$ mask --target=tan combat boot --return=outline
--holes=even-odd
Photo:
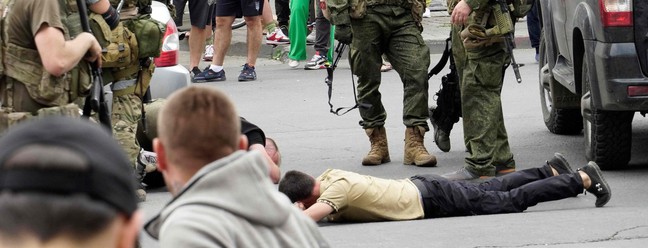
[[[390,159],[386,134],[386,131],[384,127],[377,127],[375,128],[369,128],[365,129],[365,131],[370,140],[371,144],[371,149],[368,154],[364,157],[362,161],[362,165],[378,165],[392,161]]]
[[[437,161],[435,155],[430,155],[424,146],[423,142],[424,138],[424,135],[426,131],[424,127],[420,126],[413,127],[406,127],[405,141],[404,162],[405,165],[414,165],[424,167],[431,167],[436,165]]]

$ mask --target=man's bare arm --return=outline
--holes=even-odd
[[[60,76],[67,72],[77,65],[84,56],[87,61],[93,62],[101,58],[101,47],[93,35],[89,33],[82,33],[72,40],[66,41],[63,33],[60,29],[43,24],[36,33],[35,38],[35,43],[45,70],[49,73],[55,76]]]
[[[324,203],[317,202],[304,211],[304,213],[308,215],[310,217],[315,221],[319,221],[328,215],[332,213],[333,213],[334,209],[329,205]]]

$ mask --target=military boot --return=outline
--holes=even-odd
[[[430,155],[424,146],[423,142],[424,138],[424,135],[426,131],[424,127],[420,126],[413,127],[407,127],[405,134],[405,140],[404,163],[406,165],[414,165],[424,167],[431,167],[436,165],[436,158],[434,155]]]
[[[371,144],[371,149],[368,154],[364,157],[362,161],[362,165],[381,165],[379,164],[390,162],[390,159],[386,134],[386,131],[384,127],[377,127],[373,128],[369,128],[365,129],[365,131],[370,140]]]
[[[450,139],[449,137],[450,133],[449,131],[447,132],[439,127],[436,120],[433,118],[433,114],[435,110],[435,107],[430,107],[429,110],[429,115],[430,121],[433,127],[434,133],[434,140],[439,149],[444,152],[448,152],[451,148]]]

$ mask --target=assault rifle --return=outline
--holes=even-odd
[[[441,58],[435,67],[432,68],[428,74],[428,81],[432,76],[436,75],[444,69],[448,61],[451,61],[449,66],[450,72],[442,77],[441,89],[435,93],[436,101],[436,107],[430,107],[430,120],[432,124],[448,134],[450,133],[453,127],[454,123],[457,123],[462,115],[461,110],[461,100],[459,84],[459,79],[450,44],[451,42],[451,37],[446,39],[445,48]]]
[[[102,72],[98,62],[91,64],[92,74],[92,85],[90,91],[90,95],[86,97],[85,103],[83,109],[83,116],[88,117],[90,116],[92,111],[95,111],[98,115],[99,122],[103,125],[107,127],[109,131],[112,131],[111,116],[104,93],[103,84]],[[78,6],[82,30],[92,34],[87,14],[88,12],[86,2],[86,0],[76,0]]]
[[[328,103],[330,107],[330,113],[341,116],[358,107],[367,109],[372,106],[369,104],[363,103],[359,103],[357,99],[356,89],[355,87],[355,83],[353,83],[353,89],[355,102],[355,106],[351,107],[341,107],[334,110],[331,102],[333,81],[333,74],[342,55],[347,45],[340,42],[335,49],[337,55],[332,64],[328,65],[326,69],[327,71],[327,77],[325,78],[325,82],[328,86]],[[339,112],[344,109],[347,110],[341,113]],[[352,82],[353,80],[353,73],[352,75]]]
[[[514,40],[514,30],[512,27],[512,30],[504,35],[504,42],[509,53],[511,61],[511,65],[514,71],[517,82],[520,83],[522,82],[521,76],[519,70],[520,65],[516,61],[513,52],[514,47],[515,49]],[[509,7],[506,0],[495,0],[499,4],[501,8],[501,13],[511,19],[511,15]],[[513,25],[512,19],[510,24]]]

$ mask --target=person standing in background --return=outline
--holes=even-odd
[[[206,41],[210,36],[212,32],[210,17],[211,7],[209,9],[208,0],[173,0],[176,10],[176,17],[174,20],[177,26],[183,26],[184,7],[188,1],[191,26],[188,37],[189,51],[189,67],[195,81],[195,76],[201,72],[200,68],[198,68]]]

